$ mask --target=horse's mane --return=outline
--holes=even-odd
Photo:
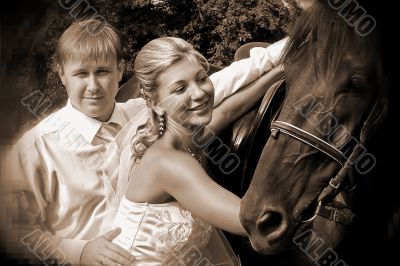
[[[294,25],[289,33],[290,39],[285,49],[283,56],[284,63],[290,63],[298,59],[303,55],[307,56],[312,55],[314,70],[317,75],[323,74],[326,78],[333,78],[338,70],[344,51],[353,45],[350,41],[354,39],[354,30],[331,8],[328,5],[317,2],[301,15]],[[308,49],[313,53],[304,53],[303,47]]]
[[[326,0],[316,0],[314,4],[301,14],[294,24],[289,32],[290,39],[285,48],[282,59],[285,64],[292,64],[295,62],[303,62],[310,60],[313,70],[317,77],[323,77],[327,80],[331,80],[335,78],[346,51],[351,50],[358,50],[369,51],[368,57],[375,56],[380,62],[376,61],[376,65],[381,64],[384,75],[390,79],[393,75],[393,67],[395,63],[393,54],[397,52],[396,42],[393,41],[393,32],[396,9],[388,3],[383,4],[377,0],[358,0],[357,2],[362,8],[366,10],[366,14],[371,17],[376,21],[375,27],[371,33],[361,37],[356,31],[354,26],[350,26],[348,22],[345,18],[339,15],[339,11],[334,9],[328,4]],[[302,58],[306,56],[311,58]]]
[[[315,3],[300,16],[289,32],[290,39],[284,53],[283,58],[284,62],[291,62],[297,58],[302,52],[299,48],[306,43],[313,52],[315,66],[319,66],[315,73],[334,75],[338,67],[344,49],[357,49],[354,36],[357,35],[354,26],[350,26],[345,18],[341,17],[338,10],[333,9],[326,0],[315,0]],[[353,2],[357,4],[366,11],[367,15],[373,18],[376,22],[374,31],[363,38],[370,38],[372,35],[374,40],[379,43],[368,42],[373,45],[379,45],[380,54],[382,62],[386,72],[391,72],[390,68],[393,64],[393,55],[397,50],[393,37],[396,28],[398,15],[397,10],[394,5],[395,1],[384,2],[377,0],[354,0]]]

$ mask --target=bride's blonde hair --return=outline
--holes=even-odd
[[[206,58],[196,51],[192,45],[182,39],[174,37],[161,37],[151,41],[143,47],[136,57],[134,64],[134,71],[138,81],[138,88],[140,89],[141,95],[146,101],[147,106],[151,109],[148,120],[143,125],[139,126],[136,134],[131,141],[132,152],[134,159],[140,159],[148,147],[161,136],[163,126],[160,122],[161,116],[164,120],[164,111],[159,105],[157,97],[157,90],[158,86],[157,81],[158,77],[172,65],[184,58],[199,64],[208,72],[209,68],[209,64]]]

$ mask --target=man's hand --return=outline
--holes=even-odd
[[[119,227],[110,231],[105,234],[94,239],[88,242],[84,247],[82,251],[81,258],[81,265],[118,265],[129,266],[134,261],[134,257],[128,252],[119,246],[111,242],[112,240],[120,234],[121,230]]]

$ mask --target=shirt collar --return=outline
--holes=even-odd
[[[112,122],[117,124],[122,128],[126,123],[127,122],[125,116],[123,115],[123,111],[120,105],[116,103],[115,103],[113,112],[110,118],[106,123],[108,123]]]
[[[68,120],[76,131],[80,134],[91,144],[93,140],[101,126],[103,122],[97,120],[84,114],[73,107],[69,99],[65,107],[65,113],[64,117]],[[110,118],[106,123],[112,122],[117,124],[122,127],[124,124],[124,118],[121,112],[121,109],[116,103],[113,112]]]

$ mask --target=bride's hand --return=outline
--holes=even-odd
[[[111,242],[112,240],[120,234],[121,230],[119,227],[110,231],[105,234],[94,239],[88,242],[84,247],[82,251],[81,258],[81,265],[120,265],[127,266],[131,265],[135,258],[128,252],[119,246]]]

